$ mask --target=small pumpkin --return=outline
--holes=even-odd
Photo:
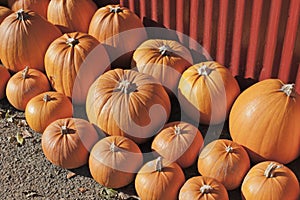
[[[110,136],[105,138],[104,138],[95,144],[95,145],[92,149],[89,160],[89,166],[92,177],[99,183],[104,186],[112,188],[119,188],[127,185],[133,181],[136,173],[143,163],[143,156],[138,146],[131,140],[125,137],[121,136]]]
[[[132,64],[131,63],[132,68],[136,68],[140,72],[148,74],[156,78],[167,88],[175,93],[177,92],[178,83],[180,78],[182,74],[186,69],[192,65],[193,61],[190,51],[188,49],[178,42],[173,40],[152,39],[144,42],[136,49],[133,55]]]
[[[240,145],[232,141],[225,139],[218,139],[210,143],[205,146],[200,153],[197,164],[198,168],[198,172],[202,175],[214,178],[219,181],[224,185],[227,190],[232,190],[238,188],[241,184],[244,177],[250,168],[250,160],[248,155],[245,149]]]
[[[23,111],[24,111],[29,100],[37,95],[50,90],[50,85],[48,80],[45,74],[40,71],[35,69],[31,69],[30,70],[28,66],[23,70],[18,72],[11,77],[7,84],[6,91],[7,98],[11,105],[17,109]]]
[[[20,10],[16,12],[11,14],[4,19],[0,26],[0,36],[1,40],[0,47],[0,57],[3,64],[12,71],[15,72],[21,71],[25,66],[29,66],[32,68],[44,71],[44,57],[47,49],[51,42],[61,35],[59,29],[49,22],[44,18],[32,11]]]
[[[108,135],[118,135],[125,136],[133,140],[137,143],[142,143],[148,140],[164,126],[169,117],[171,108],[169,97],[161,84],[155,79],[149,75],[131,70],[115,69],[102,74],[91,86],[87,96],[86,107],[86,111],[89,121],[98,126]]]
[[[135,182],[135,188],[138,195],[141,199],[146,200],[176,200],[178,197],[179,191],[185,181],[185,177],[183,171],[177,163],[169,163],[165,161],[162,157],[158,157],[157,159],[147,162],[139,171],[136,177]]]
[[[151,148],[164,158],[172,162],[177,162],[182,168],[186,168],[192,165],[196,160],[198,156],[200,150],[203,144],[203,139],[201,134],[198,128],[189,123],[176,121],[177,122],[172,122],[165,125],[163,129],[156,135],[152,143]]]
[[[190,67],[183,73],[178,86],[178,99],[185,114],[196,122],[199,122],[203,124],[218,124],[224,122],[227,118],[232,105],[240,92],[239,85],[228,69],[215,61],[206,61],[194,65]]]
[[[242,198],[249,200],[263,200],[267,199],[274,200],[298,200],[300,194],[299,183],[295,174],[287,167],[277,162],[269,161],[266,161],[259,163],[252,167],[249,171],[245,177],[241,187]]]
[[[45,55],[45,70],[52,87],[57,91],[62,93],[71,98],[74,104],[85,104],[87,92],[90,86],[95,80],[101,74],[110,67],[110,61],[105,49],[95,38],[85,33],[75,32],[70,33],[66,33],[52,42],[48,48]]]
[[[9,72],[4,66],[0,64],[0,99],[3,99],[5,96],[5,94],[7,83],[9,80],[11,76]]]
[[[300,154],[300,126],[299,122],[300,116],[300,96],[295,90],[295,84],[286,84],[278,79],[266,79],[253,85],[244,91],[236,100],[231,110],[229,118],[229,126],[230,134],[233,140],[234,141],[244,146],[248,152],[253,162],[258,162],[268,160],[273,160],[285,164],[290,162],[297,158]]]
[[[12,13],[13,13],[13,11],[6,7],[2,6],[0,6],[0,25],[4,19]]]
[[[216,180],[216,179],[209,177],[201,176],[197,176],[191,178],[186,181],[180,190],[179,196],[179,200],[229,200],[229,197],[226,189],[223,184]]]
[[[41,16],[45,18],[47,18],[47,10],[50,0],[8,0],[8,5],[13,11],[17,11],[20,9],[27,10],[31,10],[35,12]]]
[[[89,25],[92,18],[97,9],[96,4],[91,0],[51,0],[48,7],[47,18],[50,22],[56,25],[60,28],[63,33],[70,32],[80,32],[87,33],[88,31]]]
[[[28,124],[30,128],[37,132],[43,133],[46,127],[51,123],[58,119],[72,117],[73,111],[73,107],[71,102],[68,97],[61,93],[51,91],[49,92],[45,92],[38,95],[32,98],[27,104],[25,111],[25,117]]]

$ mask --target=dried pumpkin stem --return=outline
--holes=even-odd
[[[202,76],[207,76],[214,70],[208,67],[206,66],[208,65],[204,65],[200,67],[197,69],[199,75]]]
[[[66,44],[70,46],[70,47],[74,47],[75,45],[79,44],[79,40],[74,38],[68,38],[66,42]]]
[[[118,89],[122,92],[126,94],[128,94],[135,91],[137,88],[136,89],[136,84],[133,83],[128,80],[124,79],[126,80],[122,80],[119,82]]]
[[[226,146],[225,150],[226,150],[227,153],[232,153],[233,152],[233,148],[230,146]]]
[[[51,99],[51,97],[47,94],[46,93],[43,97],[43,101],[46,102],[50,101]]]
[[[110,146],[110,151],[113,152],[117,152],[118,151],[117,147],[113,141]]]
[[[180,127],[177,125],[174,126],[174,131],[175,135],[180,135],[182,133],[181,129],[182,131],[181,127]]]
[[[66,125],[64,125],[60,127],[61,134],[63,135],[68,134],[68,129]]]
[[[115,6],[117,7],[110,7],[110,12],[117,13],[122,12],[122,10],[120,6]]]
[[[162,158],[160,155],[156,160],[156,171],[161,172],[163,168],[162,159]]]
[[[24,79],[28,78],[28,74],[29,68],[27,65],[24,70],[22,72],[22,78]]]
[[[210,185],[203,185],[202,187],[201,185],[200,192],[203,194],[211,193],[213,189]]]
[[[277,165],[276,163],[272,162],[267,166],[267,167],[264,173],[264,174],[267,178],[271,178],[274,177],[275,169],[283,168],[282,167],[282,165]]]
[[[296,84],[285,84],[281,87],[280,91],[284,92],[288,97],[294,97],[296,96],[295,85]]]
[[[159,51],[162,56],[165,56],[170,55],[171,51],[171,49],[168,45],[164,45],[160,47],[159,46]]]
[[[29,16],[23,9],[19,9],[16,13],[16,18],[19,20],[23,20],[21,21],[28,19],[29,17]]]

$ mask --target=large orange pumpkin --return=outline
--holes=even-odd
[[[76,31],[86,33],[88,32],[89,24],[93,16],[97,9],[96,4],[91,0],[51,0],[48,7],[47,18],[50,22],[56,25],[60,28],[62,32],[74,32]]]
[[[4,19],[12,13],[13,13],[13,11],[6,7],[2,6],[0,6],[0,25]]]
[[[171,107],[169,97],[160,83],[155,79],[149,75],[137,72],[132,70],[115,69],[107,72],[100,76],[91,86],[88,93],[86,104],[86,110],[89,121],[97,125],[106,133],[110,135],[119,135],[126,136],[138,143],[142,143],[146,141],[160,130],[165,124],[169,117]]]
[[[183,171],[177,163],[170,163],[166,161],[159,156],[157,159],[147,162],[139,171],[136,177],[135,182],[135,188],[137,193],[141,199],[146,200],[176,200],[178,197],[179,191],[185,181],[185,177]]]
[[[27,10],[31,10],[35,12],[41,16],[45,18],[47,18],[47,11],[50,0],[8,0],[8,5],[13,11],[17,11],[20,9]]]
[[[105,49],[95,38],[87,34],[78,32],[71,33],[67,33],[53,41],[50,45],[45,55],[45,67],[46,73],[50,81],[52,87],[57,91],[62,93],[71,98],[73,103],[78,104],[84,104],[85,102],[87,93],[90,86],[100,74],[102,74],[109,66],[110,61]]]
[[[136,173],[139,169],[143,163],[143,156],[138,146],[131,140],[125,137],[121,136],[110,136],[98,141],[92,149],[89,160],[89,166],[92,177],[99,183],[104,186],[112,188],[119,188],[127,185],[133,181]]]
[[[73,107],[71,101],[64,94],[56,92],[51,91],[49,92],[42,93],[32,98],[27,104],[25,111],[25,117],[28,124],[33,130],[37,132],[42,133],[48,125],[58,119],[72,117],[73,111]]]
[[[169,40],[156,39],[152,39],[144,42],[134,51],[131,67],[135,68],[136,67],[139,72],[145,73],[151,75],[159,80],[165,87],[174,92],[177,93],[177,88],[179,80],[183,71],[193,64],[193,60],[190,51],[185,47],[177,41]]]
[[[70,169],[77,168],[88,163],[89,153],[94,144],[98,141],[99,137],[98,134],[92,124],[82,119],[76,118],[65,118],[63,119],[59,119],[51,123],[44,131],[42,137],[42,149],[45,156],[52,164],[65,168]]]
[[[284,164],[288,163],[297,158],[300,154],[300,125],[299,121],[300,117],[300,98],[299,94],[295,92],[295,88],[294,84],[285,84],[278,79],[268,79],[259,82],[246,89],[237,99],[232,108],[229,119],[229,128],[232,139],[245,147],[251,157],[252,161],[257,162],[265,160],[273,160]]]
[[[133,51],[144,41],[146,40],[147,36],[146,32],[142,23],[138,16],[127,8],[119,5],[108,5],[98,9],[91,20],[88,33],[96,38],[103,44],[107,45],[109,54],[113,63],[111,64],[115,67],[123,67],[130,68],[130,65]],[[130,30],[132,31],[129,33],[121,33]]]
[[[9,16],[4,19],[0,26],[0,36],[1,40],[0,47],[0,57],[3,64],[13,72],[17,72],[21,70],[26,66],[40,70],[44,72],[44,56],[48,47],[52,41],[61,35],[59,29],[49,22],[44,18],[32,11],[26,11],[20,10],[15,13],[10,14]]]
[[[6,91],[6,95],[8,100],[12,106],[19,110],[24,111],[29,100],[34,97],[41,93],[49,91],[51,89],[50,86],[49,82],[45,74],[38,70],[34,69],[29,69],[27,65],[23,71],[20,71],[13,75],[10,79],[7,84]]]
[[[153,150],[166,159],[172,162],[176,162],[183,168],[191,166],[196,160],[198,156],[200,149],[203,144],[203,139],[201,134],[198,128],[189,123],[176,121],[166,124],[164,128],[158,133],[154,139],[151,146]]]
[[[190,67],[183,73],[179,83],[178,90],[178,98],[182,109],[187,116],[195,121],[204,124],[216,124],[224,122],[227,118],[231,107],[234,101],[240,92],[239,86],[237,82],[230,72],[227,68],[214,61],[208,61],[196,64]]]
[[[3,99],[5,96],[6,87],[8,80],[9,82],[10,77],[11,77],[9,72],[8,71],[4,66],[0,64],[0,99]]]
[[[251,168],[244,179],[241,187],[242,197],[243,199],[248,200],[299,200],[300,194],[299,183],[296,176],[290,169],[283,165],[279,163],[271,161],[266,161],[257,164]]]
[[[226,189],[223,184],[216,180],[216,179],[209,177],[201,176],[197,176],[191,178],[186,181],[180,190],[179,196],[179,200],[229,200],[228,194]]]

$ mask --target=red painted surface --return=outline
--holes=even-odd
[[[158,21],[158,11],[157,13],[158,9],[158,2],[157,1],[159,0],[151,0],[151,17],[154,21]]]
[[[199,46],[193,41],[197,41],[198,39],[198,27],[199,23],[202,23],[200,19],[198,17],[199,11],[198,6],[199,8],[199,1],[197,0],[191,0],[190,11],[190,21],[189,26],[190,30],[189,31],[189,36],[191,37],[192,41],[190,41],[190,48],[194,49],[195,50],[200,50],[197,47]]]
[[[163,22],[166,28],[170,28],[171,26],[170,18],[171,16],[171,8],[170,10],[171,6],[171,2],[170,1],[172,0],[164,0],[163,3]]]
[[[213,1],[211,0],[205,0],[204,7],[204,23],[203,40],[203,46],[206,50],[209,54],[211,49],[212,29],[212,23],[213,7]]]

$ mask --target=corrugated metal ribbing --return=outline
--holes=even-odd
[[[297,77],[295,82],[296,86],[296,90],[300,95],[300,63],[298,66],[298,70]]]
[[[176,3],[176,30],[181,33],[184,33],[184,14],[187,14],[184,11],[184,3],[187,3],[183,0],[177,0]],[[182,42],[182,39],[181,35],[179,35],[179,38]]]
[[[158,2],[157,1],[159,0],[151,0],[151,17],[154,21],[158,21]]]
[[[190,7],[190,16],[189,31],[189,35],[193,40],[198,41],[198,37],[199,33],[198,27],[199,23],[204,23],[198,18],[199,14],[199,1],[197,0],[191,0]],[[194,42],[191,41],[190,44],[190,48],[194,49],[195,50],[200,50],[196,48],[199,46]]]
[[[213,11],[213,0],[205,0],[204,9],[204,23],[203,40],[203,46],[207,51],[209,54],[211,51],[211,45],[212,35]]]
[[[163,22],[165,27],[167,28],[171,28],[171,23],[170,19],[171,15],[171,3],[170,1],[172,0],[164,0],[163,3]]]

